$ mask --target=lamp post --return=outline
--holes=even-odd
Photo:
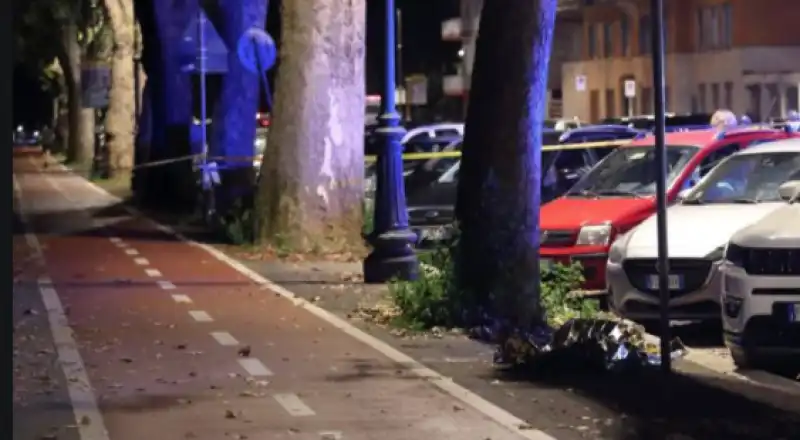
[[[369,283],[384,282],[394,279],[413,280],[418,276],[419,263],[413,248],[417,236],[409,229],[403,175],[401,139],[405,132],[400,123],[400,116],[397,111],[395,98],[396,84],[396,20],[394,0],[385,0],[385,74],[379,126],[375,133],[382,139],[378,152],[376,175],[376,197],[374,207],[374,229],[368,238],[373,249],[363,262],[364,280]]]

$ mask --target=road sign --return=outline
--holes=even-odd
[[[223,40],[211,22],[202,10],[196,16],[192,17],[182,34],[178,52],[179,59],[184,72],[199,73],[200,65],[200,58],[205,54],[205,73],[227,73],[227,62],[228,50]],[[200,41],[201,27],[204,38],[205,47],[201,47]]]
[[[587,84],[587,79],[585,75],[577,75],[575,78],[575,87],[576,91],[580,92],[584,92],[586,90]]]
[[[83,108],[104,108],[108,106],[111,81],[111,71],[109,66],[105,65],[92,65],[94,66],[83,67],[81,72],[82,104]]]
[[[635,80],[625,80],[624,83],[624,94],[626,98],[635,98],[636,96],[636,84]]]
[[[274,41],[270,35],[263,30],[256,28],[250,28],[242,34],[237,43],[237,54],[240,61],[245,68],[254,73],[259,73],[267,71],[275,64],[277,57],[277,49]]]

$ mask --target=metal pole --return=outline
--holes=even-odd
[[[396,83],[396,51],[395,4],[394,0],[385,0],[385,76],[379,121],[380,125],[376,132],[382,139],[377,158],[376,193],[374,208],[374,229],[368,238],[374,250],[363,261],[364,279],[367,283],[385,282],[392,279],[412,280],[418,278],[419,262],[413,248],[417,236],[409,228],[403,174],[403,165],[402,158],[403,146],[401,142],[405,130],[400,123],[400,116],[397,112],[395,95]]]
[[[662,371],[666,373],[671,372],[671,357],[670,348],[671,332],[669,318],[670,291],[669,286],[669,270],[667,234],[667,188],[666,184],[667,168],[665,140],[665,88],[663,30],[663,0],[651,0],[651,13],[653,77],[655,131],[656,175],[657,215],[657,244],[658,256],[657,265],[660,300],[660,321],[661,333],[660,346]]]
[[[410,105],[408,97],[408,93],[403,66],[403,39],[402,14],[401,9],[397,8],[396,11],[396,21],[397,25],[396,38],[397,43],[396,48],[397,79],[398,78],[403,91],[404,104],[403,102],[404,114],[404,119],[407,123],[410,119]]]
[[[207,173],[208,156],[207,133],[207,92],[206,88],[207,56],[207,51],[205,37],[205,26],[206,18],[201,7],[198,11],[198,38],[199,42],[200,86],[201,146],[201,162],[203,173]],[[212,180],[210,187],[207,190],[207,205],[203,207],[205,208],[204,217],[209,220],[215,209],[215,193]]]

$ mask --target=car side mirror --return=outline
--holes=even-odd
[[[779,186],[778,191],[780,198],[787,201],[795,200],[800,194],[800,180],[792,180],[783,183]]]

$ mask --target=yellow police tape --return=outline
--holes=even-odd
[[[541,148],[544,151],[576,150],[615,147],[620,146],[628,143],[632,141],[631,139],[623,139],[625,140],[604,141],[596,142],[576,143],[566,144],[546,145]],[[461,157],[461,151],[446,151],[444,152],[416,153],[409,153],[402,156],[403,160],[424,160],[438,158],[446,158]],[[365,156],[365,162],[372,163],[377,159],[375,155]]]

